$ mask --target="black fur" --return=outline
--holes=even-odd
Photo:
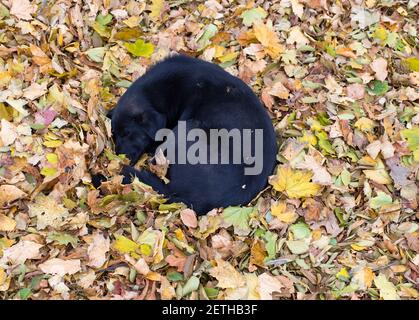
[[[263,138],[264,144],[262,173],[254,176],[244,174],[245,164],[170,164],[167,176],[171,183],[166,184],[151,172],[127,167],[123,168],[124,183],[129,183],[132,176],[137,176],[139,180],[151,186],[157,191],[165,195],[171,201],[182,201],[200,214],[205,214],[213,208],[247,204],[266,186],[268,177],[273,171],[276,161],[276,141],[272,123],[265,109],[252,91],[244,82],[228,73],[218,66],[201,60],[183,56],[174,56],[157,64],[130,86],[112,111],[112,130],[117,153],[126,155],[135,164],[144,152],[153,153],[159,144],[154,141],[155,134],[161,128],[176,129],[179,120],[186,120],[188,130],[192,128],[213,129],[263,129]]]

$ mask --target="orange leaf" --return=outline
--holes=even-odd
[[[350,58],[356,58],[356,56],[352,51],[350,48],[346,47],[342,48],[340,48],[336,49],[336,54]]]

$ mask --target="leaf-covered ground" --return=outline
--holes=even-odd
[[[371,0],[337,1],[320,0],[220,1],[155,0],[149,1],[119,0],[61,0],[55,1],[1,0],[0,12],[0,298],[17,299],[399,299],[416,299],[419,267],[418,216],[419,112],[418,1]],[[218,64],[250,85],[268,108],[278,135],[278,170],[263,194],[247,207],[215,210],[197,219],[193,211],[179,204],[164,204],[165,200],[139,181],[122,187],[118,169],[126,159],[114,154],[110,134],[110,124],[105,115],[132,82],[146,71],[149,66],[173,52],[186,53]],[[91,184],[91,174],[100,172],[109,177],[100,194]]]

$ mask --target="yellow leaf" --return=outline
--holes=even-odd
[[[371,268],[366,267],[363,269],[364,273],[364,282],[366,287],[368,288],[372,286],[372,282],[373,282],[375,275]]]
[[[272,215],[276,217],[281,221],[285,223],[292,223],[296,221],[298,217],[298,215],[293,211],[287,211],[287,207],[285,202],[279,202],[276,204],[272,205],[271,210]]]
[[[261,43],[265,50],[265,52],[273,58],[278,58],[283,49],[279,41],[278,35],[275,32],[272,27],[269,27],[263,23],[259,22],[254,25],[254,33],[257,40]]]
[[[113,248],[117,251],[122,254],[135,252],[140,246],[140,245],[124,236],[120,235],[115,235],[116,240],[113,244]]]
[[[354,126],[360,130],[364,132],[371,132],[376,125],[376,123],[372,120],[368,118],[364,117],[361,118],[355,122]]]
[[[361,251],[367,248],[365,246],[361,246],[356,244],[352,244],[351,247],[352,249],[357,251]]]
[[[224,63],[232,61],[237,58],[237,57],[239,54],[239,52],[231,52],[226,54],[222,56],[221,56],[218,58],[221,63]]]
[[[367,267],[362,268],[355,271],[353,276],[352,281],[355,284],[362,290],[364,290],[371,287],[375,276],[373,270]]]
[[[375,170],[365,170],[363,171],[365,175],[368,179],[370,179],[379,184],[391,184],[392,182],[392,180],[388,173],[387,173],[385,169],[377,169]]]
[[[152,247],[150,245],[146,244],[141,244],[140,246],[140,250],[141,254],[143,254],[145,256],[150,256],[152,253]]]
[[[11,278],[7,278],[7,275],[3,268],[0,268],[0,292],[4,292],[8,290],[10,283]]]
[[[0,268],[0,286],[5,282],[6,278],[6,274],[3,268]]]
[[[122,21],[125,24],[130,28],[133,28],[138,27],[140,21],[140,17],[138,16],[131,16],[131,17]]]
[[[373,36],[375,38],[381,40],[381,42],[385,42],[387,40],[388,34],[387,30],[386,29],[382,27],[379,27],[374,31]]]
[[[344,47],[343,48],[339,48],[336,50],[336,54],[344,56],[350,58],[356,58],[356,56],[352,51],[350,48]]]
[[[7,71],[0,71],[0,86],[4,86],[8,85],[9,81],[11,80],[11,76],[9,72]]]
[[[47,147],[52,148],[56,148],[62,145],[63,142],[59,140],[48,140],[50,141],[46,141],[42,144],[45,145]]]
[[[286,193],[290,198],[300,198],[313,196],[317,194],[321,188],[321,186],[317,184],[310,182],[310,180],[312,177],[312,173],[307,171],[299,170],[294,170],[287,166],[283,166],[278,169],[276,176],[271,177],[269,183],[273,186],[275,190]]]
[[[313,146],[315,146],[317,143],[317,139],[314,135],[307,131],[303,131],[303,136],[298,138],[298,142],[303,143],[307,143]]]
[[[40,172],[43,176],[48,177],[49,177],[53,176],[57,174],[57,169],[55,168],[44,167]]]
[[[345,279],[349,279],[350,277],[350,276],[346,268],[341,268],[339,272],[336,274],[336,278],[340,279],[344,278]]]
[[[177,239],[181,241],[185,241],[185,236],[183,232],[183,231],[179,228],[175,230],[175,235]]]
[[[246,282],[245,278],[242,273],[238,272],[236,268],[226,261],[224,261],[220,258],[216,258],[217,266],[210,269],[209,274],[218,280],[217,287],[222,288],[231,288],[233,289],[244,286]]]
[[[12,116],[13,113],[13,109],[10,107],[5,106],[5,105],[6,104],[0,103],[0,120],[3,119],[8,120],[6,121],[10,121],[14,118]]]
[[[160,17],[164,7],[164,0],[152,0],[150,17],[152,20],[156,20]]]
[[[161,275],[160,274],[156,272],[150,271],[146,276],[146,278],[152,281],[160,281],[161,277]]]
[[[405,58],[404,62],[409,68],[412,72],[413,71],[419,72],[419,58],[411,57],[406,59]]]
[[[15,220],[10,218],[5,215],[0,213],[0,231],[12,231],[14,230],[16,226],[16,222]]]
[[[46,155],[46,157],[49,163],[53,164],[57,164],[58,162],[58,157],[57,155],[53,153],[50,153]]]
[[[251,248],[251,250],[250,263],[249,261],[250,266],[255,265],[262,267],[266,266],[265,265],[264,260],[267,255],[263,242],[259,240],[256,240],[253,244]]]

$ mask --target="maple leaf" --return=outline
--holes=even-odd
[[[280,43],[278,36],[275,32],[272,27],[259,22],[254,24],[254,33],[257,40],[262,44],[264,48],[266,53],[274,59],[279,57],[280,53],[283,53],[283,48]]]
[[[143,41],[145,40],[139,39],[134,42],[136,43],[124,43],[124,45],[131,54],[138,57],[144,57],[149,58],[154,51],[154,45],[151,43],[147,43]]]
[[[259,22],[262,20],[267,16],[267,12],[262,8],[260,7],[256,7],[258,8],[254,8],[244,11],[240,16],[243,20],[243,24],[248,27],[252,25],[257,22]]]
[[[63,220],[68,216],[69,212],[62,204],[58,204],[52,197],[48,197],[41,193],[35,199],[34,203],[29,204],[29,213],[30,217],[37,217],[37,226],[38,230],[44,229],[48,226],[55,228],[59,227],[63,224]]]
[[[296,221],[298,217],[294,210],[288,210],[287,206],[285,202],[279,202],[273,205],[272,204],[271,211],[272,215],[276,217],[281,221],[285,223],[292,223]]]
[[[269,183],[273,186],[276,191],[284,192],[291,198],[298,198],[309,197],[313,196],[317,194],[321,188],[321,186],[317,184],[310,182],[313,175],[307,171],[298,170],[294,170],[287,166],[283,166],[278,169],[276,175],[271,177]]]
[[[225,223],[225,227],[234,226],[234,232],[239,235],[247,235],[250,231],[249,225],[249,221],[250,215],[254,208],[243,207],[245,208],[239,207],[229,207],[224,209],[222,217],[223,217]]]
[[[237,288],[245,285],[246,281],[243,275],[238,272],[230,263],[218,258],[216,259],[217,265],[209,270],[210,275],[216,278],[218,282],[217,286],[221,288]]]

